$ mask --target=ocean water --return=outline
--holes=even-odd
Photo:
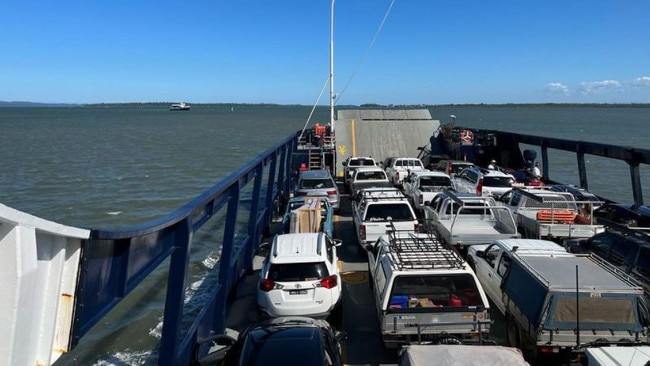
[[[69,108],[0,108],[0,203],[62,224],[90,228],[118,227],[147,221],[166,214],[192,199],[281,138],[304,127],[312,108],[303,106],[221,105],[194,105],[190,112],[170,112],[165,105],[124,106]],[[440,106],[430,108],[432,117],[446,124],[456,115],[456,125],[477,128],[485,128],[643,148],[650,148],[650,108],[574,106]],[[110,365],[153,364],[151,350],[159,342],[164,297],[163,274],[153,273],[140,288],[132,293],[82,340],[82,345],[56,364],[69,365],[83,364]],[[596,193],[621,202],[631,202],[629,170],[625,164],[587,156],[589,188]],[[204,276],[219,260],[213,247],[201,243],[213,243],[219,240],[199,232],[195,237],[196,259],[190,268],[193,283],[188,285],[188,292],[210,278]],[[575,155],[552,151],[551,179],[568,183],[578,184]],[[319,106],[308,124],[328,122],[329,109]],[[641,171],[645,192],[650,192],[650,171],[643,165]]]

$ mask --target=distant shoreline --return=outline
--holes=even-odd
[[[337,108],[424,108],[456,106],[505,107],[514,107],[518,106],[527,107],[601,107],[650,108],[650,103],[463,103],[448,103],[446,104],[390,104],[386,105],[378,104],[345,105],[337,106]],[[0,108],[7,107],[46,107],[53,108],[112,107],[134,107],[161,106],[168,107],[172,102],[137,102],[115,103],[91,103],[83,104],[61,103],[44,103],[21,101],[0,101]],[[312,107],[307,105],[297,104],[254,103],[187,103],[193,106],[225,106],[229,107],[244,106],[251,106]],[[329,106],[324,105],[320,105],[319,108],[329,108]]]

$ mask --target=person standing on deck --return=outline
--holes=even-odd
[[[540,163],[538,162],[536,162],[534,168],[533,166],[533,171],[532,171],[535,177],[539,178],[543,177],[542,176],[540,168]]]
[[[496,166],[496,160],[492,159],[490,163],[487,168],[491,170],[495,170],[497,169]]]

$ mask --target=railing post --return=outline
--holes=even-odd
[[[159,352],[159,365],[174,365],[177,356],[179,352],[179,336],[181,328],[184,305],[185,280],[189,263],[189,245],[191,241],[193,232],[191,227],[190,218],[186,219],[178,223],[179,227],[175,234],[173,247],[175,247],[171,255],[164,313],[164,321],[162,331],[161,342]]]
[[[264,165],[261,163],[255,170],[255,176],[254,180],[252,200],[249,214],[248,233],[251,245],[247,246],[244,258],[246,268],[252,268],[252,263],[253,253],[256,248],[257,243],[259,242],[261,232],[259,223],[261,196],[261,185]],[[268,216],[269,209],[266,205],[265,211]],[[267,224],[265,221],[263,224]]]
[[[580,187],[588,190],[588,185],[586,168],[585,161],[584,150],[581,143],[582,142],[578,142],[578,146],[576,148],[576,152],[578,168]]]
[[[640,173],[639,164],[638,160],[633,162],[628,162],[630,173],[634,203],[638,205],[642,205],[644,204]]]
[[[225,323],[227,302],[227,298],[232,285],[231,281],[238,278],[232,272],[231,266],[237,215],[239,202],[241,191],[241,183],[231,186],[230,191],[231,196],[228,201],[222,246],[222,250],[220,258],[219,269],[219,284],[220,290],[218,293],[215,305],[215,327],[214,331],[217,333],[223,333],[225,329]]]

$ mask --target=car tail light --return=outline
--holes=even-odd
[[[541,353],[559,353],[559,349],[557,347],[549,346],[543,346],[539,348],[539,349]]]
[[[360,225],[360,231],[359,235],[361,240],[364,241],[366,238],[366,228],[365,224],[361,224],[363,225]]]
[[[478,181],[478,183],[476,189],[476,193],[478,196],[482,196],[483,188],[483,178],[480,178]]]
[[[416,221],[414,223],[414,230],[415,232],[419,232],[419,223],[420,222]]]
[[[331,275],[319,281],[320,286],[325,287],[323,288],[330,289],[336,287],[338,283],[338,280],[336,275]]]
[[[268,292],[276,288],[276,283],[270,280],[266,279],[261,279],[260,282],[260,289],[265,292]]]
[[[327,193],[327,195],[336,195],[337,193],[337,191],[335,190],[329,190],[325,193]]]
[[[423,203],[423,195],[420,194],[418,198],[418,201],[421,206]]]
[[[450,162],[447,163],[446,173],[450,175],[452,171],[452,163]]]

